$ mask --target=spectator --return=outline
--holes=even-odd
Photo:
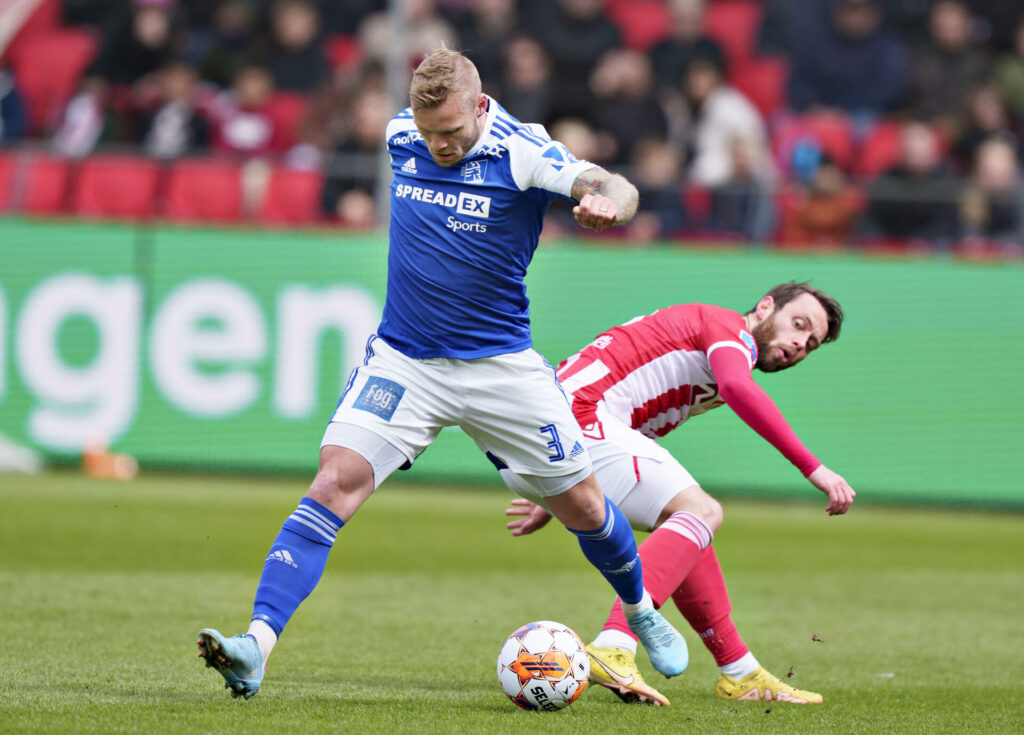
[[[319,4],[324,21],[325,28],[329,33],[350,36],[355,36],[362,22],[369,16],[386,10],[388,6],[388,0],[320,0]]]
[[[806,187],[801,187],[784,205],[785,213],[779,238],[782,243],[810,245],[841,245],[847,242],[853,233],[860,207],[857,192],[849,183],[842,169],[826,157],[817,166]]]
[[[469,5],[469,11],[462,25],[458,26],[458,34],[466,54],[475,62],[484,85],[484,93],[497,93],[496,89],[488,89],[488,85],[494,86],[499,85],[502,75],[502,70],[509,58],[508,46],[523,35],[515,0],[477,0]],[[539,120],[528,116],[521,119]]]
[[[863,235],[872,239],[924,240],[940,245],[946,244],[956,233],[956,218],[955,201],[957,186],[943,160],[937,133],[923,122],[911,122],[904,125],[902,132],[900,161],[876,180],[871,186],[868,195],[868,206],[863,221]]]
[[[713,188],[725,185],[740,175],[736,168],[738,152],[743,168],[759,181],[769,182],[774,176],[766,129],[760,113],[746,97],[725,82],[721,68],[709,61],[701,59],[691,63],[685,77],[685,90],[686,110],[690,118],[687,128],[687,147],[692,153],[689,163],[689,180],[702,187]]]
[[[176,61],[165,65],[158,74],[159,100],[155,109],[141,118],[138,141],[148,155],[160,159],[173,159],[205,148],[209,141],[209,125],[197,108],[197,73],[194,67],[184,62]]]
[[[310,0],[276,0],[271,7],[271,38],[272,46],[269,57],[269,65],[274,78],[275,86],[278,90],[296,92],[309,92],[329,80],[331,68],[322,47],[321,38],[321,21],[318,9]]]
[[[904,103],[909,77],[909,56],[901,41],[882,27],[880,11],[875,0],[830,0],[831,12],[825,27],[803,39],[800,45],[793,49],[793,66],[789,88],[789,102],[798,110],[819,107],[837,108],[867,121]]]
[[[1015,27],[1013,52],[1002,55],[997,62],[994,72],[994,78],[1004,98],[1012,111],[1013,115],[1019,118],[1024,117],[1024,13]]]
[[[98,76],[86,76],[81,82],[79,91],[68,103],[54,133],[52,147],[56,154],[73,158],[80,158],[92,152],[100,140],[105,137],[109,139],[115,126],[112,122],[113,115],[109,109],[110,85]]]
[[[253,156],[267,153],[273,149],[275,128],[273,118],[267,110],[274,92],[273,76],[268,68],[254,64],[241,68],[236,74],[232,88],[219,94],[210,105],[209,114],[211,119],[213,148],[218,151],[246,156]]]
[[[968,241],[1003,242],[1024,245],[1024,186],[1021,181],[1020,168],[1013,143],[1001,137],[993,137],[981,144],[977,151],[974,168],[970,177],[962,190],[959,202],[960,236]]]
[[[4,60],[0,57],[0,144],[14,140],[22,136],[25,131],[27,116],[27,112],[24,100],[18,89],[14,75],[6,66]]]
[[[639,191],[639,210],[629,228],[630,239],[640,242],[648,242],[670,238],[680,234],[685,223],[684,207],[681,198],[680,184],[683,171],[683,158],[680,149],[664,138],[645,138],[633,145],[631,167],[633,180]]]
[[[588,116],[598,131],[608,133],[617,145],[612,161],[613,165],[627,164],[632,157],[632,149],[636,141],[648,137],[665,137],[668,129],[666,114],[654,95],[655,80],[650,63],[645,55],[636,50],[618,49],[606,53],[598,63],[590,77],[590,87],[594,102]]]
[[[541,45],[531,37],[521,35],[510,40],[504,48],[504,72],[496,77],[502,81],[496,97],[502,106],[518,119],[535,121],[546,126],[553,120],[556,104],[556,88],[552,73],[551,61]]]
[[[915,113],[920,117],[935,122],[948,122],[959,109],[969,89],[979,84],[988,75],[989,57],[984,48],[975,45],[972,35],[972,20],[969,8],[960,0],[938,0],[931,7],[928,19],[929,38],[915,48],[912,61],[913,73],[912,101]]]
[[[256,29],[257,21],[256,8],[250,0],[222,0],[214,7],[210,24],[193,28],[186,53],[187,57],[198,66],[200,77],[223,89],[229,87],[233,79],[242,66],[259,60],[264,53],[263,44]]]
[[[354,98],[352,107],[353,115],[351,129],[340,142],[327,166],[327,175],[321,199],[321,207],[324,214],[350,227],[369,228],[378,221],[375,198],[380,172],[380,151],[384,141],[385,127],[392,114],[391,103],[387,96],[378,90],[369,87]]]
[[[173,23],[174,0],[132,0],[130,13],[125,15],[122,24],[105,36],[95,59],[87,72],[87,76],[99,77],[112,87],[133,85],[156,71],[183,48],[184,35]]]
[[[981,144],[992,137],[998,135],[1014,139],[1019,147],[1019,139],[1016,134],[1015,123],[997,87],[992,84],[985,84],[971,91],[967,99],[967,106],[951,147],[951,160],[958,174],[967,175],[975,165],[976,153]]]
[[[676,88],[680,83],[690,62],[697,58],[709,60],[721,68],[725,69],[725,57],[721,46],[704,32],[705,0],[670,0],[669,5],[672,18],[672,33],[670,37],[658,43],[651,49],[650,54],[660,87]]]
[[[689,116],[686,134],[687,148],[690,152],[688,183],[711,190],[712,229],[761,241],[767,238],[773,225],[772,203],[770,194],[774,173],[766,129],[760,114],[749,100],[725,82],[722,69],[706,59],[696,59],[690,63],[685,76],[685,110]]]
[[[435,0],[403,0],[407,33],[402,45],[408,56],[410,72],[427,53],[443,45],[453,49],[459,47],[459,40],[454,27],[437,12]],[[398,32],[394,25],[390,14],[386,9],[382,10],[367,17],[359,27],[358,38],[366,59],[386,67],[390,55],[397,42],[396,36]]]
[[[620,30],[604,15],[602,0],[557,0],[553,2],[535,2],[530,4],[531,10],[526,17],[530,24],[530,31],[540,42],[552,59],[556,74],[558,110],[556,116],[575,116],[582,109],[588,109],[592,98],[588,90],[588,78],[603,54],[622,46]]]

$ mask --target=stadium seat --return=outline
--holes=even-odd
[[[897,121],[886,120],[878,123],[868,132],[859,149],[854,171],[857,175],[868,178],[874,178],[895,164],[900,157],[902,144],[902,131],[901,126]]]
[[[786,105],[786,92],[789,75],[789,62],[781,57],[766,57],[755,57],[730,65],[729,82],[750,100],[767,119]]]
[[[341,34],[334,34],[326,38],[324,42],[324,51],[333,69],[354,70],[363,58],[362,50],[357,36]]]
[[[619,29],[622,35],[624,45],[629,48],[645,52],[672,33],[672,19],[667,4],[662,0],[619,0],[606,3],[606,11],[612,21]]]
[[[0,154],[0,212],[45,215],[59,214],[65,211],[66,196],[69,177],[69,165],[66,159],[46,154],[10,152]]]
[[[320,171],[301,171],[278,166],[271,173],[266,192],[257,216],[258,221],[270,224],[295,225],[310,224],[320,220],[319,208],[324,179]]]
[[[751,58],[756,52],[757,40],[763,13],[762,3],[757,0],[712,0],[707,6],[705,13],[705,32],[722,46],[727,60],[730,66]]]
[[[153,214],[160,172],[158,163],[150,159],[132,156],[99,155],[84,159],[80,166],[72,189],[70,210],[76,215],[88,218],[104,217],[138,219],[147,218]]]
[[[242,198],[241,173],[239,166],[232,161],[213,159],[186,159],[175,162],[169,171],[163,215],[168,219],[186,222],[236,222],[242,217]]]
[[[62,22],[62,0],[42,0],[36,3],[36,7],[29,12],[28,16],[17,30],[7,47],[7,53],[16,53],[15,49],[39,32],[58,28]],[[6,2],[7,8],[2,7],[6,4],[0,1],[0,17],[4,17],[4,12],[10,14],[17,11],[10,2]],[[0,36],[10,30],[4,27],[0,32]],[[0,49],[3,45],[0,40]]]
[[[11,64],[21,89],[25,97],[29,112],[29,131],[35,134],[46,132],[59,117],[67,103],[76,90],[81,76],[97,51],[97,41],[90,32],[71,28],[61,28],[34,33],[29,42],[19,44],[11,56]]]
[[[309,105],[309,99],[307,95],[288,92],[279,92],[274,94],[267,108],[267,112],[274,124],[273,143],[273,149],[280,151],[286,150],[298,141],[301,124],[307,112]]]

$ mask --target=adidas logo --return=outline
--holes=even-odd
[[[583,446],[577,441],[571,451],[569,455],[569,459],[575,458],[584,452]]]
[[[294,561],[289,551],[287,550],[277,550],[268,554],[265,561],[267,562],[272,561],[278,561],[289,565],[297,569],[298,569],[298,565]]]
[[[405,173],[413,174],[417,173],[416,163],[415,158],[410,158],[401,166],[401,171]]]

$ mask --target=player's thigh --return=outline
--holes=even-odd
[[[552,368],[533,350],[476,361],[463,386],[466,397],[466,411],[460,425],[498,469],[508,469],[523,477],[542,478],[540,491],[543,495],[559,494],[585,480],[591,472],[590,459],[584,446],[582,432],[556,379]]]
[[[453,423],[458,410],[452,383],[429,362],[410,359],[377,338],[369,341],[365,363],[353,370],[321,442],[321,446],[339,446],[354,450],[374,466],[375,484],[379,484],[397,466],[409,465],[432,443],[443,426]],[[401,456],[400,462],[395,455],[395,450]]]

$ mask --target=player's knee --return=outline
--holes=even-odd
[[[307,496],[330,509],[346,521],[372,492],[374,487],[373,474],[369,464],[353,453],[360,461],[353,461],[350,457],[327,458],[323,461],[307,492]]]
[[[723,521],[724,517],[724,512],[720,503],[709,495],[705,494],[705,500],[701,511],[699,514],[701,518],[714,534],[717,532]]]

